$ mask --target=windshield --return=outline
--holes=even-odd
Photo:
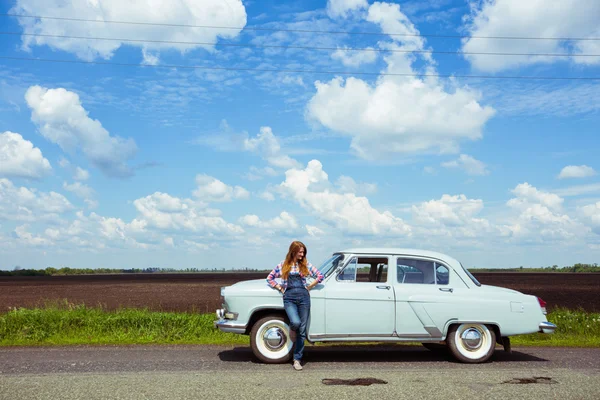
[[[461,266],[465,272],[470,278],[477,286],[481,286],[481,284],[462,264],[461,262],[460,264]]]
[[[329,276],[340,264],[344,259],[344,255],[342,254],[334,254],[334,255],[319,266],[318,269],[325,277]]]

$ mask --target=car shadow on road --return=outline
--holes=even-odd
[[[457,362],[447,350],[431,351],[418,346],[389,346],[367,345],[355,346],[345,345],[327,346],[305,346],[303,361],[312,363],[329,362],[343,362],[354,363],[375,362],[379,363],[392,362],[420,362],[424,363],[431,362]],[[488,362],[547,362],[548,360],[529,354],[513,350],[510,354],[498,348]],[[250,347],[237,347],[230,350],[223,351],[218,354],[221,361],[228,362],[251,362],[260,363],[254,356]]]

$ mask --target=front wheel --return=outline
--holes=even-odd
[[[465,363],[481,363],[487,361],[492,355],[494,351],[496,342],[495,332],[484,324],[466,323],[467,324],[454,325],[450,328],[447,337],[448,348],[454,357],[458,360]]]
[[[262,318],[255,323],[251,329],[250,336],[251,347],[254,354],[259,360],[265,363],[272,364],[290,362],[292,355],[293,341],[290,332],[289,326],[282,316],[275,315],[271,315]]]

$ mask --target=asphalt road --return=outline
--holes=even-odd
[[[481,396],[489,399],[600,399],[600,349],[532,348],[515,348],[510,355],[498,348],[491,362],[476,365],[458,364],[445,354],[437,354],[420,347],[406,346],[306,346],[304,371],[296,372],[288,365],[266,365],[255,362],[248,347],[186,346],[85,346],[81,347],[0,348],[0,400],[41,399],[238,399],[291,397],[309,399],[407,399],[424,398],[463,399],[467,396]],[[351,379],[374,378],[387,382],[368,386],[324,385],[323,379]]]

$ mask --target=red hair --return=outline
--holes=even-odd
[[[287,255],[283,264],[281,274],[283,279],[287,279],[290,272],[292,266],[295,264],[296,256],[301,249],[304,249],[304,256],[302,260],[298,263],[299,270],[301,275],[305,277],[309,275],[309,271],[307,265],[307,251],[306,247],[302,242],[298,241],[293,241],[290,246]]]

